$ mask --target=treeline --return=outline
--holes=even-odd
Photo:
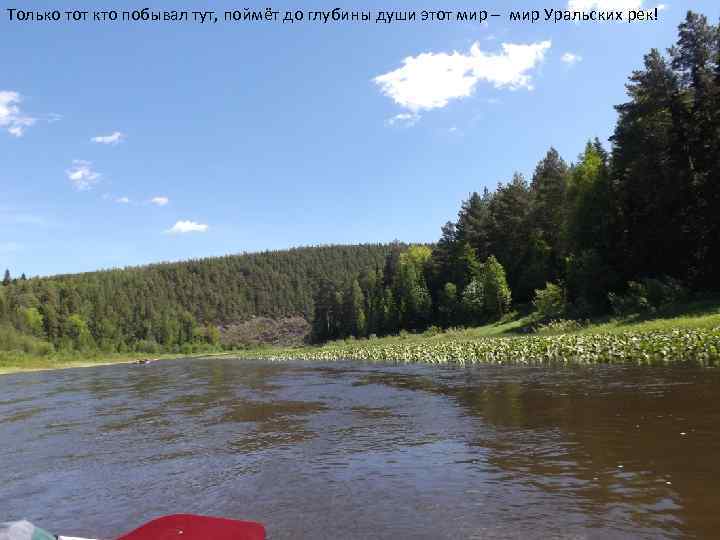
[[[22,349],[31,352],[61,350],[144,351],[184,351],[218,345],[221,329],[257,317],[276,319],[299,316],[311,321],[314,307],[313,300],[320,282],[327,279],[336,282],[347,281],[364,269],[381,264],[389,250],[389,245],[368,245],[311,247],[222,257],[46,278],[14,279],[6,272],[0,291],[0,350]]]
[[[711,25],[704,16],[690,12],[679,28],[679,38],[666,57],[655,49],[645,56],[644,68],[631,74],[627,87],[629,101],[616,107],[618,119],[608,152],[597,139],[589,142],[575,164],[567,164],[553,147],[538,164],[529,183],[520,173],[493,191],[472,194],[463,203],[456,222],[447,222],[435,248],[415,247],[403,252],[395,247],[383,265],[341,285],[325,282],[317,295],[314,334],[316,340],[393,333],[401,329],[416,330],[432,325],[471,325],[501,317],[512,300],[523,303],[532,301],[544,315],[584,317],[609,311],[638,308],[682,296],[688,290],[719,290],[720,282],[720,27]]]
[[[439,290],[436,285],[449,277],[445,270],[435,266],[439,246],[433,250],[427,246],[411,246],[407,248],[396,244],[388,255],[382,268],[362,272],[358,278],[351,281],[344,287],[338,287],[329,281],[323,281],[315,300],[315,316],[313,322],[312,337],[316,342],[353,336],[358,337],[393,334],[401,330],[421,330],[432,324],[447,326],[455,324],[471,325],[502,316],[510,308],[511,296],[504,269],[495,257],[491,256],[481,265],[469,245],[464,253],[458,253],[457,263],[466,265],[458,284],[447,281]],[[433,274],[437,269],[443,274]]]

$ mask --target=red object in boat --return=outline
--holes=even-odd
[[[122,536],[118,540],[266,540],[266,534],[264,526],[260,523],[186,514],[176,514],[155,519]]]

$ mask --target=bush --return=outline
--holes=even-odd
[[[19,332],[14,328],[10,326],[0,326],[0,350],[18,352],[40,356],[46,356],[52,354],[55,350],[52,344],[48,342],[29,335],[23,334]]]
[[[497,320],[509,311],[511,303],[511,292],[507,283],[505,271],[503,267],[494,256],[490,256],[483,265],[482,271],[483,277],[483,288],[484,310],[493,320]]]
[[[458,295],[457,286],[453,283],[448,282],[444,286],[440,293],[438,301],[438,311],[442,318],[444,325],[447,326],[451,325],[458,317]]]
[[[161,349],[159,344],[153,340],[139,340],[135,345],[136,352],[149,353],[154,354],[160,352]]]
[[[644,278],[641,282],[631,281],[627,283],[627,290],[625,294],[609,293],[608,297],[614,313],[618,315],[625,315],[649,312],[654,312],[658,309],[687,299],[689,295],[688,290],[678,280],[668,277],[661,278]]]
[[[586,316],[605,312],[607,308],[607,291],[612,290],[617,284],[616,274],[612,268],[600,255],[597,251],[590,249],[568,256],[565,261],[565,272],[567,296],[568,303],[572,303],[574,313],[580,316]]]
[[[433,325],[428,328],[424,331],[422,335],[425,337],[432,337],[437,335],[442,334],[442,329],[437,326]]]
[[[465,321],[471,324],[477,324],[483,319],[484,301],[484,282],[476,278],[468,284],[462,294],[462,305]]]
[[[566,310],[566,291],[562,286],[548,282],[544,289],[536,289],[533,304],[537,311],[539,318],[543,320],[548,320],[557,318],[563,315]]]
[[[533,330],[536,333],[567,333],[579,330],[588,322],[586,321],[558,319],[556,320],[550,320],[549,322],[535,326]]]
[[[647,278],[643,280],[646,290],[648,302],[654,307],[658,308],[687,300],[689,296],[688,289],[679,281],[673,278],[666,276],[660,279]]]

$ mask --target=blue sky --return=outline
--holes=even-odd
[[[441,2],[442,9],[487,9],[504,15],[487,23],[340,24],[275,24],[115,23],[54,24],[10,22],[3,4],[0,27],[0,265],[17,274],[42,275],[314,244],[437,240],[441,224],[455,217],[461,200],[471,192],[510,179],[515,170],[528,176],[551,144],[572,162],[590,137],[608,138],[616,121],[612,105],[625,101],[624,84],[650,47],[670,47],[687,8],[703,12],[715,23],[720,13],[716,1],[665,2],[658,23],[511,23],[508,10],[547,7],[542,2],[502,2]],[[23,9],[92,9],[95,2],[23,2]],[[638,4],[642,0],[568,0],[586,8]],[[135,5],[119,2],[116,8],[178,9],[177,2],[153,1]],[[407,3],[366,2],[345,9],[407,9]],[[274,10],[333,8],[319,2],[271,4]],[[208,5],[217,12],[238,8],[238,3],[217,1]],[[438,2],[414,2],[413,10],[438,9]],[[658,3],[643,1],[643,8],[654,8]]]

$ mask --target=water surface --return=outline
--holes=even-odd
[[[277,363],[211,359],[158,362],[147,366],[122,365],[0,376],[0,520],[26,518],[56,533],[112,537],[156,516],[180,511],[263,521],[271,539],[592,538],[711,538],[720,533],[720,370],[683,367],[651,368],[608,366],[572,368],[506,367],[441,368],[423,365],[368,365],[357,363]]]

